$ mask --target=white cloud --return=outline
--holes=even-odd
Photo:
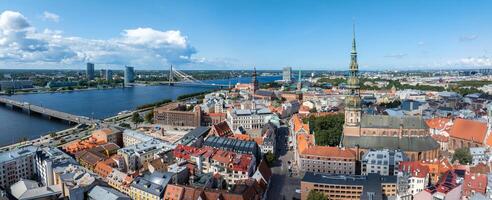
[[[57,16],[57,14],[46,11],[43,12],[43,17],[41,17],[45,20],[47,20],[55,22],[59,22],[60,18],[58,14]]]
[[[393,58],[400,59],[408,55],[405,53],[397,53],[395,54],[390,54],[383,56],[389,58]]]
[[[456,66],[461,67],[491,67],[492,65],[492,58],[491,58],[487,56],[480,56],[478,57],[471,57],[463,58],[456,60],[448,62],[448,65]]]
[[[82,66],[86,62],[93,62],[111,66],[131,65],[149,67],[162,67],[171,64],[179,65],[182,64],[188,64],[204,60],[192,57],[196,52],[195,48],[190,45],[186,37],[178,30],[173,30],[163,31],[150,28],[140,28],[124,30],[120,36],[106,40],[90,39],[75,37],[64,36],[62,32],[53,30],[36,31],[36,30],[21,13],[12,11],[4,11],[0,16],[0,67],[20,67],[24,66],[41,67]]]
[[[421,41],[420,41],[416,44],[419,46],[424,46],[425,44],[425,42]]]
[[[479,38],[478,37],[477,35],[463,35],[465,36],[461,36],[459,39],[460,42],[466,42],[473,41]]]

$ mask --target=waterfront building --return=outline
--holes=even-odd
[[[0,90],[5,91],[15,89],[13,90],[20,89],[26,89],[33,88],[33,82],[30,80],[9,80],[7,81],[0,81]]]
[[[113,71],[109,69],[106,70],[105,78],[108,82],[109,81],[113,80]]]
[[[292,80],[292,68],[290,67],[285,67],[283,68],[283,72],[282,76],[283,78],[282,80],[286,83],[290,83]]]
[[[382,176],[378,174],[368,174],[367,176],[353,175],[334,175],[310,172],[306,172],[301,182],[301,200],[307,200],[308,195],[311,190],[317,191],[325,194],[330,199],[386,199],[397,194],[397,176]]]
[[[341,174],[354,175],[356,172],[356,163],[357,159],[356,152],[352,150],[343,148],[336,147],[322,146],[312,146],[299,153],[299,169],[303,171],[310,172]]]
[[[13,184],[22,179],[29,179],[34,176],[36,171],[35,162],[34,158],[36,154],[37,148],[33,146],[27,146],[0,153],[0,188],[9,188]]]
[[[135,200],[160,200],[163,196],[166,186],[171,183],[171,179],[174,174],[169,172],[155,172],[150,174],[146,174],[143,176],[136,177],[132,183],[130,187],[130,197]]]
[[[124,85],[126,86],[130,86],[134,81],[134,67],[126,66],[125,66],[124,75]]]
[[[67,167],[69,165],[76,165],[77,163],[73,158],[59,149],[54,147],[42,147],[36,151],[35,159],[36,167],[36,173],[40,182],[46,186],[53,185],[55,184],[54,179],[55,179],[54,174],[55,174],[54,169],[59,168]]]
[[[106,69],[101,69],[100,72],[99,77],[101,80],[106,79],[105,75],[106,77]]]
[[[182,126],[199,127],[201,124],[202,113],[201,112],[200,106],[194,106],[190,111],[188,106],[178,103],[171,103],[154,109],[154,122],[158,124],[176,126]]]
[[[95,73],[94,64],[92,63],[87,63],[86,70],[86,76],[87,80],[94,80]]]
[[[430,136],[427,125],[422,117],[406,116],[371,115],[362,113],[362,107],[360,91],[359,71],[357,61],[357,55],[355,37],[354,33],[349,71],[349,76],[347,80],[347,93],[345,97],[345,121],[342,140],[343,147],[358,149],[360,156],[364,155],[369,149],[381,149],[386,148],[392,150],[401,149],[412,160],[418,160],[433,159],[438,157],[439,144]]]
[[[377,173],[384,176],[390,176],[397,175],[399,166],[399,163],[403,161],[407,161],[408,159],[403,152],[399,150],[394,150],[384,149],[382,150],[371,150],[366,153],[361,161],[361,174],[366,175],[370,173]]]

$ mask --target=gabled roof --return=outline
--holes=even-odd
[[[212,126],[212,130],[216,130],[214,131],[219,137],[223,137],[232,134],[232,131],[229,126],[227,122],[225,121],[224,121],[217,124],[215,124]]]
[[[427,177],[429,173],[429,167],[427,166],[422,165],[419,161],[402,161],[404,162],[400,162],[399,167],[400,171],[406,172],[410,174],[412,177],[423,178]]]
[[[451,120],[452,119],[441,117],[437,117],[435,118],[434,118],[426,120],[426,123],[429,128],[434,129],[442,129],[446,127],[446,124],[450,122]]]
[[[479,121],[458,118],[454,120],[454,123],[449,132],[451,138],[452,137],[479,143],[483,143],[487,134],[487,124]]]
[[[355,159],[356,157],[356,152],[350,149],[341,148],[337,147],[321,146],[311,146],[313,147],[309,147],[299,154],[303,155],[318,156],[322,157],[341,158]]]

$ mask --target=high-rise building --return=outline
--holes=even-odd
[[[94,80],[94,64],[92,63],[87,63],[86,76],[88,80]]]
[[[105,79],[106,71],[105,69],[101,69],[100,71],[99,78],[101,79]]]
[[[126,66],[125,65],[124,78],[124,82],[125,86],[129,86],[128,85],[134,82],[134,67]]]
[[[282,79],[283,81],[288,83],[291,82],[292,74],[292,68],[290,67],[284,67],[283,70],[283,79]]]
[[[109,69],[107,69],[106,72],[105,79],[109,81],[111,81],[113,77],[113,71]]]

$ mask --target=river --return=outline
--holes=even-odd
[[[65,112],[83,116],[101,119],[113,116],[124,110],[131,110],[142,104],[150,103],[165,99],[175,99],[181,95],[210,90],[210,87],[174,87],[164,85],[160,86],[141,86],[126,88],[99,90],[92,90],[55,93],[23,94],[10,96],[9,98],[30,103]],[[57,131],[69,128],[68,124],[62,122],[54,121],[38,116],[30,116],[22,112],[14,111],[0,105],[0,146],[10,144],[18,141],[22,138],[27,138],[32,139],[49,132]],[[252,79],[248,77],[223,80],[204,81],[209,83],[224,84],[234,84],[238,82],[247,83]],[[282,78],[278,76],[260,76],[258,79],[260,83],[271,82]]]

